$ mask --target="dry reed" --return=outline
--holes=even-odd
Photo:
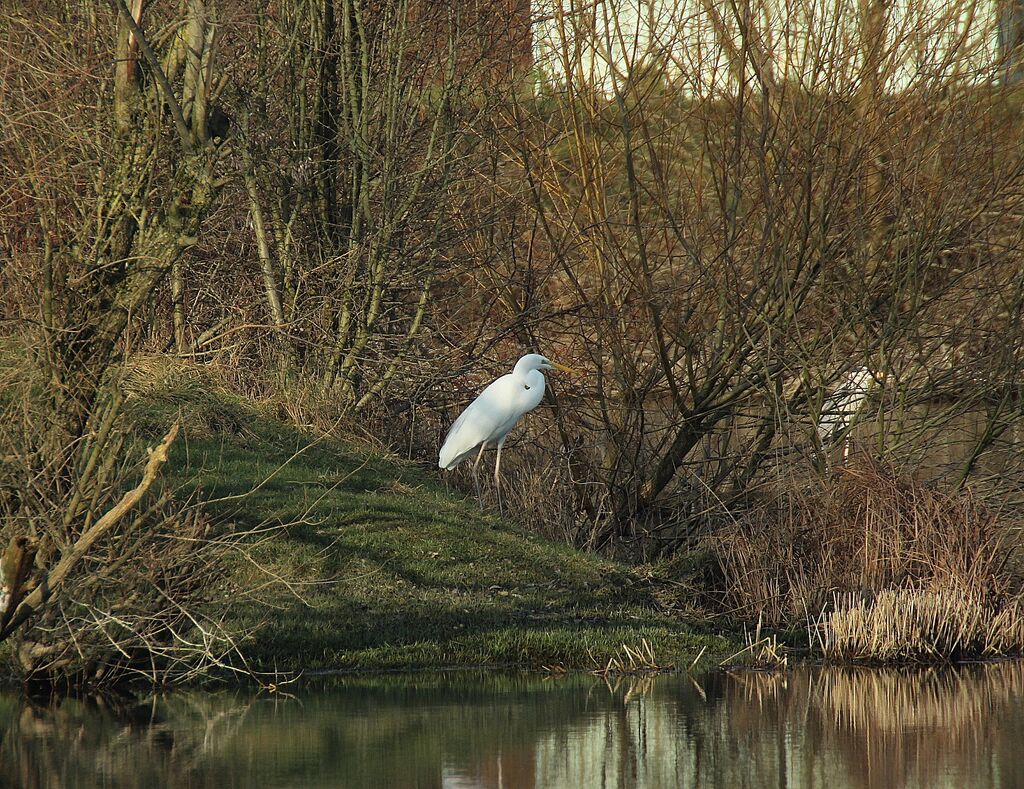
[[[1021,618],[1021,577],[1010,561],[1015,547],[1008,538],[1013,532],[1007,518],[987,508],[967,490],[947,494],[889,470],[862,462],[839,470],[814,490],[784,489],[767,498],[734,525],[710,538],[711,547],[722,568],[726,586],[725,599],[732,613],[748,618],[763,617],[767,623],[791,625],[810,621],[814,644],[831,658],[886,661],[925,661],[1017,653],[1024,644],[1024,622]]]
[[[976,597],[961,589],[907,589],[882,590],[872,601],[853,594],[837,595],[834,609],[824,612],[812,625],[812,634],[825,658],[855,661],[888,662],[930,662],[1019,653],[1024,645],[1024,628],[1019,599],[1002,606]]]
[[[744,657],[742,662],[754,668],[767,669],[785,668],[788,664],[787,647],[780,642],[777,635],[772,633],[762,635],[763,618],[759,617],[754,633],[744,630],[745,647],[722,661],[720,665],[725,666],[731,665],[737,658]]]
[[[639,644],[632,647],[622,643],[618,654],[609,658],[604,665],[594,669],[591,673],[606,678],[610,676],[637,674],[654,673],[673,670],[674,666],[670,664],[660,665],[657,660],[652,645],[643,637]]]

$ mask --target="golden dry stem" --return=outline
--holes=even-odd
[[[601,667],[594,669],[591,673],[604,677],[619,675],[641,674],[672,670],[674,666],[670,664],[660,665],[655,656],[653,648],[647,638],[642,638],[639,644],[631,647],[625,644],[621,645],[618,655],[613,656]]]
[[[862,662],[939,662],[965,657],[989,657],[1020,653],[1024,645],[1024,622],[1019,598],[1002,604],[985,601],[962,589],[931,588],[884,590],[868,601],[858,594],[837,595],[832,610],[826,611],[812,624],[813,637],[822,654],[829,659]]]

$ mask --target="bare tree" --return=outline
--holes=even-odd
[[[513,58],[502,68],[489,45],[500,41],[514,21],[487,15],[507,3],[427,4],[396,0],[370,5],[329,0],[318,3],[284,3],[276,15],[261,14],[251,93],[245,99],[244,179],[269,319],[278,327],[290,372],[359,411],[372,403],[394,379],[418,375],[417,341],[438,299],[437,283],[448,276],[458,238],[464,234],[459,215],[480,161],[475,151],[492,98],[483,91],[488,80],[507,85],[515,80],[518,66]],[[308,48],[295,48],[296,40],[308,40]],[[268,126],[265,116],[282,121]]]
[[[218,100],[227,80],[218,63],[218,5],[212,0],[189,0],[163,19],[142,0],[103,3],[37,3],[32,17],[5,13],[0,53],[6,66],[16,62],[18,77],[5,83],[5,107],[0,113],[3,171],[12,213],[20,220],[8,241],[14,265],[3,275],[13,288],[7,294],[20,342],[34,359],[11,401],[4,400],[2,503],[4,515],[6,605],[0,617],[0,639],[18,633],[23,668],[30,674],[77,673],[97,680],[111,664],[96,654],[120,653],[130,663],[144,644],[163,640],[186,615],[177,593],[195,586],[205,522],[187,508],[147,496],[177,430],[173,428],[152,455],[137,485],[128,485],[133,447],[125,425],[118,378],[128,323],[145,308],[196,242],[222,185],[216,170],[227,151]],[[173,277],[175,337],[183,343],[182,281]],[[188,542],[168,547],[174,526]],[[124,571],[131,558],[142,562],[140,574]],[[129,651],[115,631],[135,638]]]
[[[855,27],[839,32],[844,9],[838,3],[821,25],[798,2],[783,6],[791,25],[782,32],[760,26],[773,7],[704,8],[704,16],[664,20],[658,46],[631,47],[625,12],[612,2],[593,5],[555,4],[551,26],[554,76],[532,114],[520,112],[516,154],[530,193],[525,200],[554,263],[547,283],[564,305],[570,293],[579,322],[570,328],[552,322],[535,328],[548,347],[572,347],[596,369],[595,385],[570,401],[559,397],[558,417],[578,499],[591,524],[578,539],[598,546],[642,536],[665,550],[710,516],[736,508],[767,473],[809,473],[821,452],[815,426],[835,387],[862,364],[892,374],[860,422],[873,423],[875,451],[896,463],[927,442],[928,430],[955,418],[956,409],[934,404],[948,386],[969,386],[971,400],[999,413],[979,443],[1012,422],[1005,388],[980,369],[1010,368],[981,350],[978,327],[1012,333],[1006,358],[1019,358],[1020,334],[1011,318],[1017,308],[992,309],[1019,286],[1020,229],[1006,218],[1019,210],[1022,159],[1002,131],[1008,108],[991,83],[977,84],[985,70],[984,21],[959,7],[930,22],[924,43],[909,20],[891,18],[885,5],[862,3]],[[952,346],[963,350],[942,369],[938,359]],[[907,61],[916,46],[918,67]]]

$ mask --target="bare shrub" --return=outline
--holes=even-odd
[[[189,673],[230,650],[213,625],[198,617],[196,605],[216,583],[217,550],[198,511],[160,491],[156,478],[178,429],[174,426],[145,459],[125,423],[120,363],[130,350],[130,326],[169,282],[174,316],[171,344],[181,347],[184,330],[182,268],[226,184],[220,172],[232,149],[226,143],[230,125],[220,101],[229,73],[221,58],[221,21],[216,0],[196,0],[172,8],[143,2],[61,3],[39,0],[28,14],[0,10],[0,69],[19,78],[5,81],[0,121],[3,177],[4,247],[12,262],[0,271],[5,338],[20,363],[0,395],[0,513],[3,517],[5,606],[0,617],[0,639],[15,637],[23,673],[30,679],[73,684],[112,682],[128,671],[144,671],[153,681]]]
[[[886,380],[859,418],[876,429],[869,451],[891,463],[912,465],[952,444],[948,426],[968,413],[981,416],[938,474],[951,488],[992,472],[979,462],[1020,423],[1022,273],[1019,213],[1024,189],[1013,92],[999,83],[999,68],[979,48],[992,20],[970,15],[969,32],[940,48],[937,41],[962,18],[957,3],[936,16],[925,31],[880,13],[877,3],[852,16],[842,4],[828,4],[843,34],[821,36],[820,21],[798,2],[772,6],[763,16],[707,3],[682,14],[653,14],[659,35],[632,41],[629,19],[643,27],[634,5],[608,0],[597,3],[551,3],[545,79],[534,98],[508,107],[509,127],[494,137],[493,191],[512,196],[499,221],[498,242],[481,226],[467,243],[492,255],[473,279],[475,305],[459,310],[442,333],[478,348],[480,322],[495,324],[496,347],[531,344],[592,374],[568,397],[560,385],[551,421],[534,420],[529,458],[539,468],[566,467],[558,494],[575,498],[577,543],[601,548],[628,544],[641,556],[673,551],[709,525],[709,490],[724,511],[741,507],[752,486],[772,484],[778,473],[827,474],[818,424],[835,388],[858,366],[871,367]],[[943,54],[936,62],[906,56],[911,51]]]
[[[159,486],[157,475],[178,430],[175,424],[160,443],[145,454],[126,426],[120,389],[109,383],[84,435],[56,458],[49,451],[47,409],[34,402],[31,382],[9,380],[0,410],[0,539],[6,547],[0,565],[5,603],[0,611],[0,639],[14,639],[21,673],[27,681],[69,686],[111,684],[136,676],[158,683],[194,676],[224,664],[235,651],[232,637],[205,611],[224,574],[223,557],[233,539],[211,533],[211,525],[195,504],[173,500],[173,491]]]

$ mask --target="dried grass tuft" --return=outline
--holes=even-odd
[[[745,647],[722,661],[719,665],[728,666],[742,658],[743,663],[753,668],[764,669],[778,669],[785,668],[788,664],[787,647],[778,640],[778,635],[771,633],[762,635],[763,620],[759,617],[755,631],[751,633],[745,629],[744,633]]]

